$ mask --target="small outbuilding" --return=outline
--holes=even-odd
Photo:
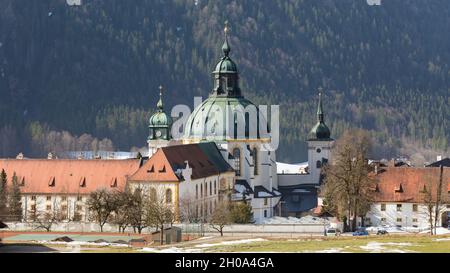
[[[182,238],[182,229],[178,227],[173,226],[171,227],[165,228],[163,234],[164,239],[164,244],[169,244],[179,242],[181,242]],[[161,235],[160,230],[154,232],[153,231],[151,235],[154,242],[154,243],[159,244],[161,243],[160,239]]]
[[[1,221],[0,222],[0,229],[8,228],[8,226],[4,223]]]

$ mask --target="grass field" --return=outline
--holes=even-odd
[[[390,235],[386,236],[368,236],[354,237],[350,236],[332,237],[323,237],[291,239],[286,239],[266,237],[256,238],[242,238],[227,237],[223,238],[217,237],[213,237],[206,240],[197,240],[166,246],[150,246],[142,251],[142,248],[103,246],[94,246],[84,245],[76,246],[48,244],[35,244],[36,252],[72,252],[95,253],[130,253],[189,252],[304,252],[309,253],[313,252],[322,253],[404,253],[413,252],[436,253],[450,253],[450,236],[408,235]],[[0,252],[35,252],[33,248],[33,244],[17,243],[12,245],[7,243],[0,248]]]
[[[285,240],[275,240],[271,239],[264,241],[224,246],[219,246],[207,249],[208,252],[308,252],[333,253],[346,252],[369,253],[392,252],[401,253],[405,252],[450,253],[450,237],[410,236],[398,236],[392,235],[390,236],[349,237],[331,238],[301,239]]]

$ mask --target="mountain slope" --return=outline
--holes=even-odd
[[[166,105],[185,104],[192,106],[194,95],[207,96],[212,87],[211,71],[219,56],[223,37],[222,28],[225,20],[230,21],[232,56],[241,71],[241,82],[244,95],[261,104],[281,104],[282,145],[277,155],[284,160],[305,160],[305,136],[315,122],[316,96],[318,86],[324,87],[326,120],[336,138],[348,127],[361,127],[371,130],[376,142],[376,156],[390,157],[400,153],[445,152],[448,148],[450,105],[449,93],[450,57],[450,8],[445,0],[424,2],[419,0],[399,0],[383,1],[381,6],[368,6],[365,1],[304,0],[246,1],[193,1],[84,0],[82,7],[68,7],[63,0],[0,0],[0,67],[0,139],[4,143],[0,149],[1,156],[12,156],[21,151],[34,155],[45,155],[57,140],[48,137],[49,132],[66,130],[76,135],[87,133],[99,138],[110,138],[117,149],[128,149],[132,146],[144,146],[146,137],[146,118],[157,102],[157,85],[164,84],[166,91]]]

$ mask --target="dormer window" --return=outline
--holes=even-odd
[[[86,187],[86,178],[85,177],[81,179],[80,183],[80,187]]]
[[[421,191],[419,192],[423,193],[427,193],[427,190],[426,185],[423,185],[423,187]]]
[[[403,193],[403,189],[402,184],[398,184],[400,185],[396,188],[395,187],[395,192],[398,193]]]
[[[165,164],[162,169],[158,171],[161,173],[165,173],[166,171],[166,169]]]
[[[55,177],[52,177],[49,182],[48,184],[50,187],[54,187],[55,185]]]
[[[153,164],[149,170],[147,170],[147,172],[152,173],[154,172],[154,166]]]
[[[379,186],[377,183],[374,189],[375,192],[380,192],[379,187]]]
[[[22,177],[20,181],[19,186],[25,186],[25,177]]]
[[[111,183],[111,187],[113,188],[117,187],[117,178],[114,178]]]

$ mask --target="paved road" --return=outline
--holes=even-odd
[[[35,244],[2,244],[4,245],[0,245],[0,253],[47,253],[60,252],[56,249],[54,249],[43,245]]]

